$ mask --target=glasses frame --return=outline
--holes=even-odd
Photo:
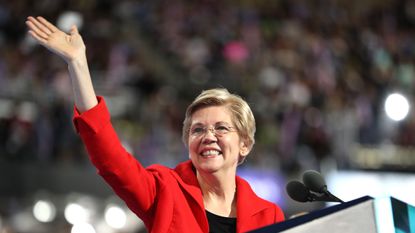
[[[225,123],[219,123],[215,125],[213,125],[205,126],[201,124],[196,124],[190,127],[189,132],[189,136],[191,136],[197,138],[204,136],[206,136],[209,130],[216,137],[222,137],[232,132],[237,132],[237,129],[233,126],[228,125]]]

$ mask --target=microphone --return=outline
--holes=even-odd
[[[310,190],[314,192],[319,193],[325,196],[332,202],[338,202],[343,203],[345,202],[332,194],[328,191],[326,183],[323,177],[319,172],[313,170],[309,170],[303,173],[303,181],[306,187],[310,189]]]
[[[310,189],[304,185],[304,184],[299,181],[290,181],[286,186],[286,190],[289,196],[294,200],[300,202],[308,202],[319,201],[334,202],[338,202],[333,200],[334,199],[323,194],[318,195],[310,191]]]
[[[286,189],[289,196],[294,200],[300,202],[304,202],[311,201],[310,195],[311,193],[309,189],[302,183],[298,181],[291,181],[286,185]]]
[[[307,170],[309,171],[305,171],[302,176],[305,186],[309,188],[311,190],[318,193],[323,193],[327,190],[327,186],[323,177],[317,171],[311,170]]]

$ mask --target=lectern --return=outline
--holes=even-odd
[[[252,231],[250,233],[273,233],[277,232],[292,233],[415,233],[415,207],[392,197],[378,198],[374,198],[365,196],[354,200],[332,206],[319,210],[275,224]]]

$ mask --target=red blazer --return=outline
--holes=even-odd
[[[160,165],[155,165],[145,168],[131,155],[123,148],[110,121],[110,116],[105,103],[102,97],[98,97],[98,105],[80,115],[75,109],[74,124],[86,147],[92,162],[97,168],[98,172],[136,215],[143,220],[149,232],[165,232],[196,233],[201,232],[205,233],[209,232],[209,228],[203,201],[202,193],[195,174],[195,170],[190,160],[179,164],[174,170]],[[245,232],[284,220],[284,215],[280,208],[273,203],[260,198],[253,191],[248,183],[240,177],[236,177],[237,219],[236,232]]]

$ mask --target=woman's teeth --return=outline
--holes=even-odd
[[[205,156],[218,155],[220,154],[220,152],[215,150],[206,150],[208,151],[204,151],[202,154],[202,156]]]

